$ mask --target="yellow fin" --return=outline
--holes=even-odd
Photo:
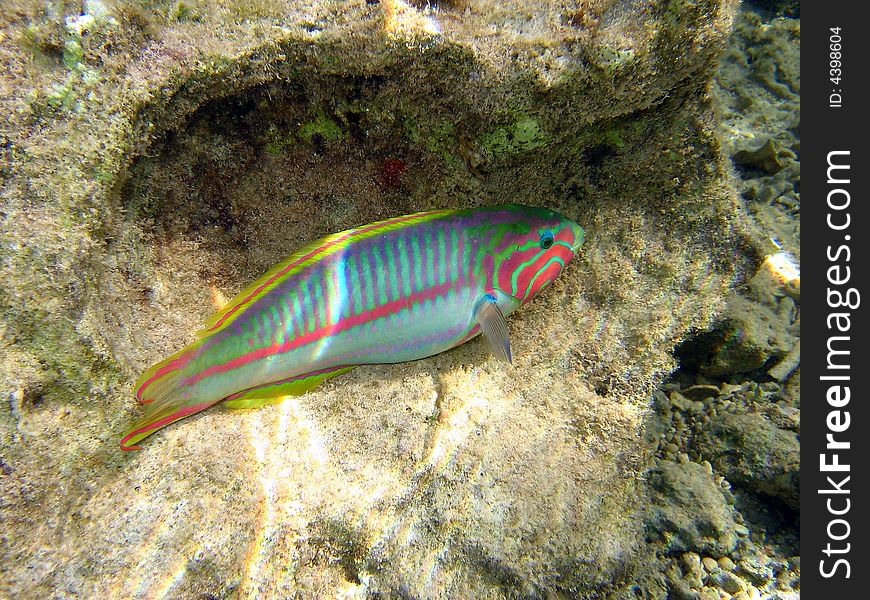
[[[301,376],[290,381],[283,381],[256,387],[234,395],[223,401],[224,406],[234,409],[256,408],[279,402],[288,396],[299,396],[314,389],[327,380],[352,370],[356,366],[349,366],[308,376]]]

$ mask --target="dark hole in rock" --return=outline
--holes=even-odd
[[[675,348],[674,354],[679,363],[681,370],[696,373],[700,371],[701,367],[709,362],[717,346],[722,343],[724,336],[722,332],[714,329],[714,330],[699,332],[695,335],[689,337]]]
[[[602,172],[607,166],[618,154],[618,149],[609,144],[598,144],[585,150],[583,154],[584,161],[588,168],[589,175],[588,176],[590,183],[597,186],[601,183],[602,176]]]
[[[126,309],[138,314],[117,319],[129,327],[136,358],[120,356],[137,370],[187,343],[198,324],[214,310],[215,298],[228,299],[295,250],[323,236],[374,221],[429,208],[441,161],[407,139],[402,120],[368,113],[367,104],[383,85],[382,78],[330,78],[317,82],[269,84],[249,90],[237,96],[209,102],[196,111],[183,127],[165,134],[133,164],[119,195],[125,216],[116,237],[131,243],[112,243],[119,265],[116,272],[130,288],[126,301],[132,306],[116,310],[120,317]],[[380,174],[385,163],[392,160],[404,164],[400,185],[383,186]],[[172,333],[154,331],[174,323]],[[146,240],[145,256],[136,240]],[[148,329],[135,325],[143,322],[156,324]],[[146,329],[151,341],[142,339]],[[148,347],[159,343],[162,350]]]

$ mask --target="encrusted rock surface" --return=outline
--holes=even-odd
[[[725,413],[712,418],[695,442],[701,454],[715,466],[718,472],[726,476],[729,481],[735,484],[745,485],[758,492],[779,498],[795,509],[799,509],[800,475],[800,451],[797,433],[779,428],[763,415],[758,413],[751,413],[740,415]]]
[[[799,594],[799,568],[796,499],[799,493],[798,444],[799,415],[788,387],[772,382],[712,383],[702,376],[685,381],[685,373],[679,373],[678,380],[664,385],[670,396],[656,391],[655,411],[648,422],[647,435],[658,440],[657,465],[651,470],[649,516],[646,520],[649,545],[658,547],[657,560],[650,560],[638,585],[655,597],[699,598],[717,597],[720,592],[751,598],[797,598]]]
[[[783,16],[766,17],[752,10],[744,10],[735,22],[733,41],[723,55],[720,68],[712,90],[721,119],[720,129],[725,151],[734,157],[741,180],[741,193],[751,214],[766,233],[777,240],[786,250],[800,258],[799,234],[800,228],[800,136],[800,20]],[[777,2],[755,2],[770,9]],[[789,12],[786,6],[778,6],[779,10]]]
[[[737,4],[733,1],[575,2],[440,2],[212,2],[100,3],[40,2],[6,3],[0,19],[0,75],[2,220],[2,338],[0,432],[3,524],[0,593],[92,597],[365,596],[616,595],[642,561],[642,474],[652,452],[641,437],[652,390],[675,365],[670,351],[689,333],[710,327],[734,281],[755,269],[756,241],[738,208],[726,161],[712,130],[705,91]],[[161,432],[138,454],[121,454],[116,443],[137,412],[129,384],[139,371],[188,342],[217,297],[231,295],[305,240],[386,216],[435,207],[509,202],[548,205],[583,223],[590,235],[582,256],[549,292],[510,321],[516,357],[512,370],[493,362],[478,343],[417,363],[361,368],[309,395],[254,412],[211,411]]]
[[[799,256],[799,55],[800,21],[782,15],[795,15],[796,2],[744,2],[712,88],[724,146],[734,161],[744,202],[762,231],[771,239],[764,253],[769,255],[755,275],[729,297],[728,306],[717,326],[679,347],[680,371],[655,394],[655,409],[647,424],[647,439],[658,442],[657,456],[665,471],[652,470],[650,480],[653,498],[647,523],[650,544],[659,546],[657,560],[650,560],[644,576],[639,576],[638,589],[655,598],[704,599],[800,598],[800,569],[798,520],[800,404],[799,345],[800,273],[795,256]],[[676,552],[674,547],[697,548],[704,540],[691,525],[713,522],[709,514],[728,514],[729,530],[737,534],[737,543],[725,556],[705,555],[701,549]],[[667,483],[673,485],[682,480],[686,490],[661,493]],[[684,500],[692,493],[708,500],[697,504]],[[713,493],[710,478],[721,494]]]
[[[661,460],[650,474],[650,484],[653,491],[653,515],[650,521],[650,531],[666,535],[664,541],[668,552],[681,552],[692,551],[715,556],[725,556],[735,549],[738,538],[732,508],[725,497],[722,490],[713,479],[712,471],[699,464],[685,460],[681,462]]]

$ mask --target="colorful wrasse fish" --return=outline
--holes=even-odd
[[[511,354],[506,317],[553,281],[582,245],[585,233],[579,225],[552,210],[514,205],[476,209],[430,211],[399,217],[328,236],[297,251],[239,294],[205,323],[197,341],[147,370],[136,384],[136,398],[148,407],[146,413],[120,442],[123,450],[141,449],[134,444],[173,422],[199,412],[219,402],[234,408],[261,406],[290,395],[301,395],[328,379],[362,364],[395,363],[427,357],[455,347],[482,332],[496,356],[510,362]]]

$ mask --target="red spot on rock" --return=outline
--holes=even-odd
[[[379,184],[384,191],[394,191],[402,186],[401,176],[407,169],[407,165],[403,160],[392,158],[384,160],[379,169],[377,178]]]

